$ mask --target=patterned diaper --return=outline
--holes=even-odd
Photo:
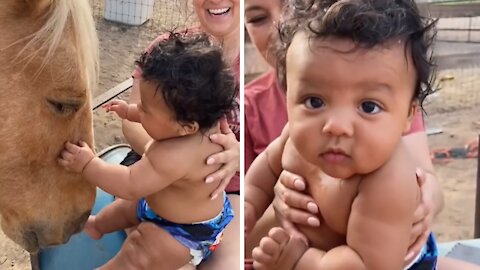
[[[428,239],[426,244],[418,255],[417,259],[413,260],[411,264],[406,267],[405,266],[405,270],[436,270],[436,268],[438,253],[436,241],[432,233],[431,232]]]
[[[158,216],[149,206],[146,200],[143,198],[138,202],[137,209],[137,216],[140,221],[149,221],[156,224],[168,232],[178,241],[189,249],[192,256],[190,263],[196,266],[208,257],[216,248],[220,242],[225,228],[234,217],[234,213],[230,203],[225,193],[224,194],[224,206],[222,212],[212,219],[192,224],[180,224],[169,221]]]

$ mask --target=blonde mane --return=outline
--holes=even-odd
[[[96,33],[95,23],[91,13],[91,8],[88,0],[50,0],[51,4],[50,9],[47,14],[49,16],[45,24],[36,32],[26,37],[29,41],[19,54],[21,54],[34,48],[38,48],[38,44],[42,44],[39,49],[34,49],[35,53],[27,58],[32,58],[41,51],[45,50],[47,51],[42,64],[41,69],[45,66],[54,54],[65,35],[66,28],[70,22],[74,38],[74,42],[76,49],[76,54],[81,70],[81,74],[86,83],[88,90],[93,91],[97,84],[99,68],[99,58],[98,39]]]

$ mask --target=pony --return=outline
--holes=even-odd
[[[35,254],[43,247],[65,243],[71,235],[80,231],[89,215],[95,198],[95,188],[82,179],[80,175],[67,171],[59,166],[57,159],[66,141],[77,142],[81,140],[93,145],[93,130],[91,106],[91,94],[98,77],[98,41],[94,22],[88,0],[0,0],[0,7],[0,203],[1,227],[6,235],[30,253]]]

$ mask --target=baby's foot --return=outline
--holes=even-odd
[[[94,215],[90,215],[85,225],[84,229],[85,233],[91,237],[92,239],[97,240],[99,239],[104,235],[96,229],[95,222],[95,217]]]
[[[290,237],[288,233],[282,228],[277,227],[271,229],[268,236],[261,239],[260,246],[255,248],[252,253],[252,256],[254,260],[254,269],[259,270],[293,270],[297,262],[309,247],[300,238]]]

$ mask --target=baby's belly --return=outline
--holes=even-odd
[[[354,180],[352,181],[333,179],[323,174],[320,178],[306,178],[309,186],[308,190],[319,208],[319,212],[318,217],[320,221],[320,227],[314,228],[309,228],[303,227],[302,230],[310,240],[312,246],[327,251],[335,247],[345,244],[351,208],[354,199],[358,189],[358,182]]]
[[[346,244],[346,236],[333,231],[328,225],[324,224],[317,227],[299,226],[299,230],[304,233],[307,238],[310,242],[310,246],[326,251],[338,246]]]

